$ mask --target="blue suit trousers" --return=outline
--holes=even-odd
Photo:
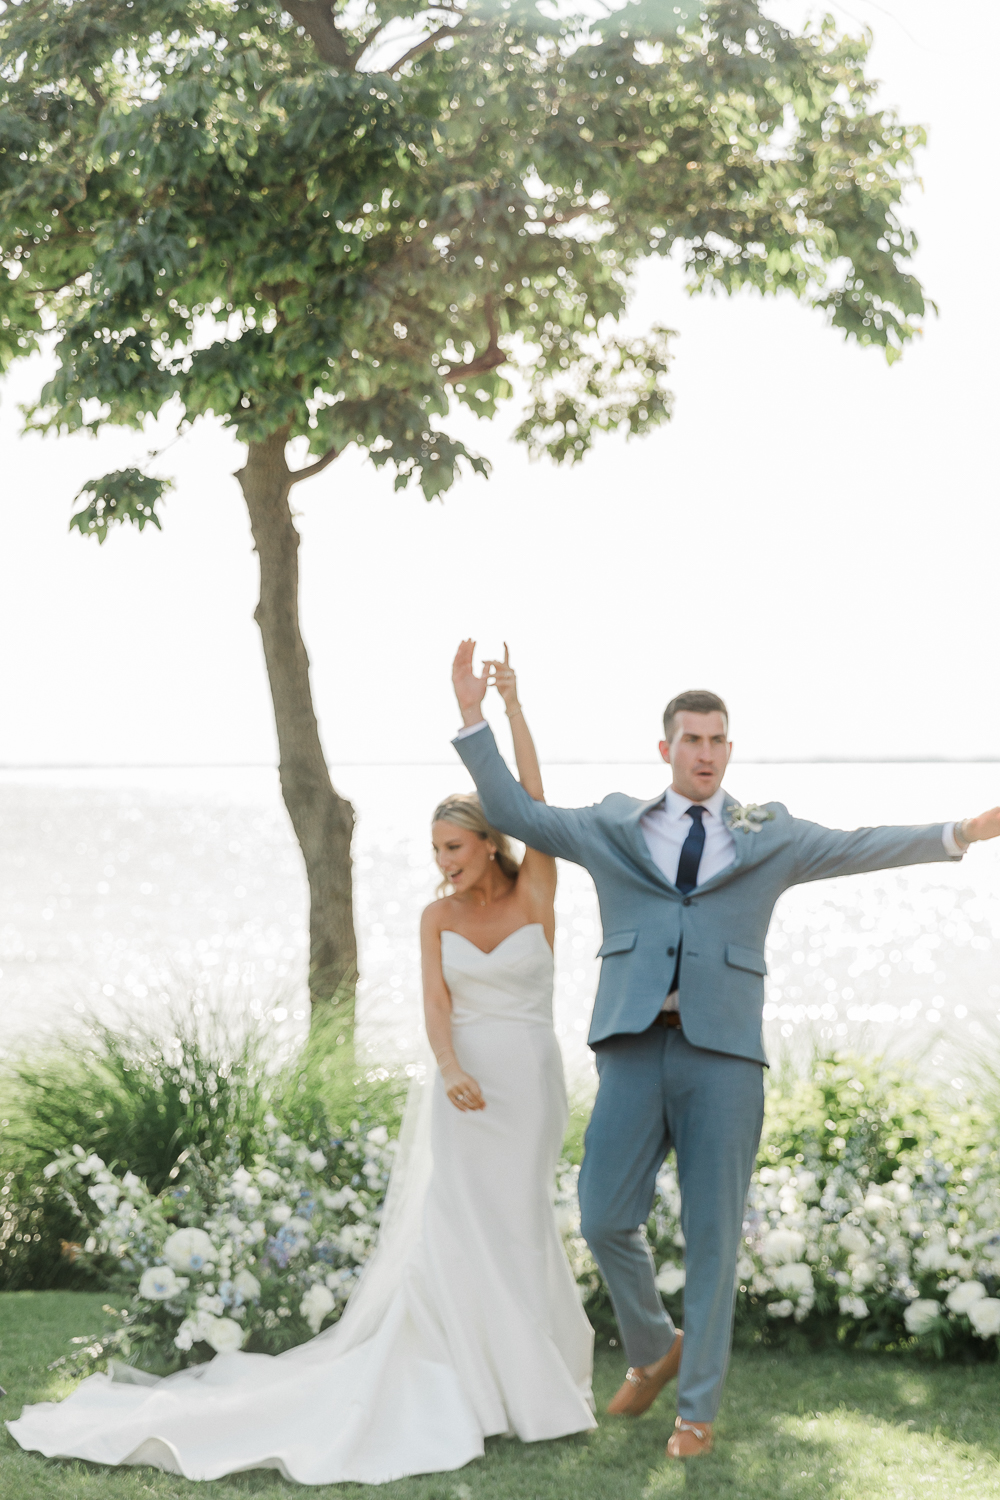
[[[587,1132],[579,1185],[582,1231],[606,1281],[630,1366],[645,1366],[660,1358],[671,1346],[676,1332],[653,1281],[656,1273],[643,1228],[651,1212],[657,1174],[671,1147],[675,1152],[682,1204],[682,1231],[685,1239],[684,1344],[678,1387],[678,1412],[685,1420],[711,1422],[717,1414],[731,1346],[736,1266],[741,1244],[746,1198],[763,1122],[763,1068],[757,1061],[693,1047],[680,1030],[655,1026],[643,1033],[614,1035],[595,1047],[600,1086]]]

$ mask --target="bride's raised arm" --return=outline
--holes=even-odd
[[[504,702],[511,729],[517,769],[521,785],[535,801],[545,801],[541,771],[534,742],[517,695],[516,675],[509,662],[509,648],[504,642],[504,661],[492,660],[483,664],[492,670],[494,683]]]

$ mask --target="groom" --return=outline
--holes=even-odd
[[[455,682],[465,723],[454,744],[474,780],[489,822],[535,849],[581,864],[595,880],[603,924],[602,967],[589,1038],[600,1078],[579,1183],[583,1233],[607,1282],[630,1368],[608,1411],[636,1416],[648,1408],[664,1384],[679,1372],[677,1422],[666,1452],[677,1459],[709,1452],[729,1356],[738,1258],[746,1197],[762,1124],[764,1055],[761,1034],[767,928],[776,899],[795,883],[961,857],[971,842],[1000,835],[1000,808],[958,823],[838,831],[792,817],[781,803],[742,808],[720,785],[731,754],[726,705],[713,693],[691,690],[672,699],[665,712],[661,757],[672,767],[671,787],[651,803],[614,793],[590,808],[561,809],[533,800],[511,776],[480,709],[488,677],[473,674],[473,642],[464,642],[456,660]],[[656,1291],[654,1266],[643,1229],[652,1207],[657,1172],[671,1147],[675,1152],[681,1193],[686,1272],[684,1334],[676,1331]]]

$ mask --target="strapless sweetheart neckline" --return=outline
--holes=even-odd
[[[472,947],[483,956],[490,956],[519,933],[534,928],[542,929],[544,937],[544,925],[539,922],[523,924],[498,942],[492,949],[486,950],[482,949],[470,939],[452,929],[442,929],[442,936],[447,933],[458,938]]]

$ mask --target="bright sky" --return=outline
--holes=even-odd
[[[644,442],[606,441],[576,470],[529,463],[507,438],[514,421],[463,424],[462,435],[494,463],[492,480],[468,479],[432,506],[348,454],[294,494],[302,536],[302,611],[318,709],[329,760],[443,760],[456,719],[449,688],[449,661],[459,637],[473,634],[492,655],[507,638],[544,758],[618,761],[654,755],[663,702],[683,687],[711,687],[729,700],[738,754],[754,757],[1000,755],[1000,713],[995,670],[1000,511],[995,496],[993,351],[999,338],[988,247],[996,242],[994,60],[1000,40],[1000,13],[992,0],[967,0],[960,28],[932,0],[854,0],[841,19],[872,24],[882,102],[931,127],[931,142],[906,214],[922,240],[917,270],[941,310],[920,345],[890,370],[877,353],[848,348],[817,316],[789,302],[687,298],[675,266],[652,267],[636,291],[635,322],[663,321],[677,330],[674,422]],[[257,569],[235,470],[241,451],[220,429],[202,423],[159,462],[178,482],[164,509],[164,533],[116,533],[103,548],[66,531],[73,496],[86,479],[143,458],[157,438],[125,432],[90,438],[20,439],[16,404],[34,392],[42,370],[21,370],[0,389],[3,468],[0,624],[5,645],[0,764],[270,762],[276,750],[254,607]],[[799,0],[771,7],[789,21],[805,11]]]

